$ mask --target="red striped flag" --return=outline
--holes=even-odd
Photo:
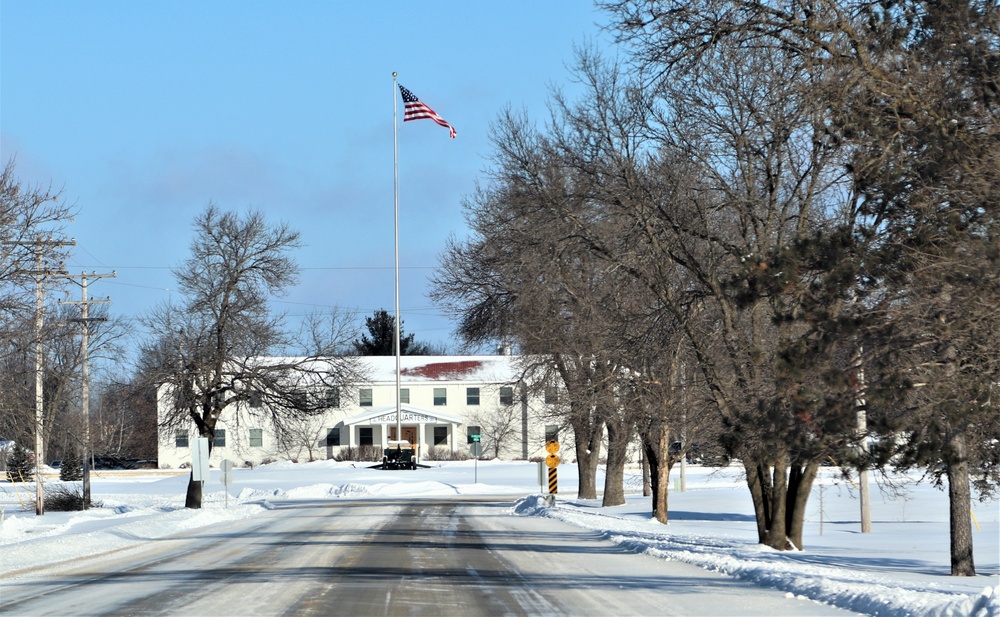
[[[454,127],[442,118],[430,108],[419,100],[413,93],[401,85],[399,86],[405,106],[404,122],[414,120],[429,119],[435,122],[439,125],[449,129],[451,138],[456,138],[457,132]]]

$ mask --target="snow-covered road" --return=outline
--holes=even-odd
[[[3,586],[0,614],[19,615],[278,615],[561,615],[694,614],[729,615],[814,615],[847,614],[837,609],[743,582],[684,563],[666,561],[630,552],[592,532],[544,517],[510,517],[511,499],[457,497],[445,499],[333,500],[283,501],[267,514],[250,519],[230,521],[53,566],[42,567]]]

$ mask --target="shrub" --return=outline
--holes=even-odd
[[[347,461],[364,462],[381,462],[383,455],[382,448],[377,446],[348,446],[343,448],[333,459],[339,462]]]
[[[60,484],[47,489],[45,494],[44,501],[45,509],[51,511],[76,511],[84,509],[84,498],[81,486],[74,484]],[[95,503],[92,500],[88,507],[100,507],[103,505],[99,502]]]
[[[468,460],[472,457],[468,452],[460,450],[452,452],[448,447],[435,447],[428,450],[423,457],[425,460],[436,461],[461,461]]]

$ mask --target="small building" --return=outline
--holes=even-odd
[[[257,419],[268,415],[234,405],[227,409],[217,426],[210,462],[214,467],[227,459],[239,465],[282,460],[312,460],[334,458],[355,458],[363,448],[383,449],[391,441],[402,439],[415,445],[418,458],[470,452],[473,435],[480,435],[487,454],[499,451],[501,457],[514,459],[543,456],[545,439],[556,430],[535,420],[545,401],[535,401],[521,380],[518,356],[404,356],[400,358],[399,415],[397,420],[396,391],[396,358],[392,356],[356,357],[370,377],[366,383],[352,384],[327,396],[329,407],[324,413],[285,427],[281,433]],[[197,434],[192,421],[190,428],[160,432],[157,457],[161,468],[177,468],[191,464],[191,446]],[[171,398],[161,389],[158,405],[161,419]]]

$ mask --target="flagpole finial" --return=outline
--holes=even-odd
[[[392,75],[394,78],[397,77],[397,72],[394,71],[392,74]]]

